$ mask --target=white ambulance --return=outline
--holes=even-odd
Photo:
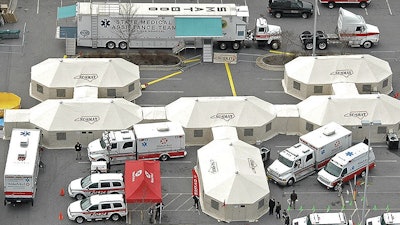
[[[307,216],[293,219],[292,224],[293,225],[353,225],[353,223],[351,220],[347,221],[346,216],[344,213],[340,212],[338,213],[314,213],[310,214]]]
[[[95,173],[90,175],[76,179],[71,182],[68,187],[68,192],[69,196],[75,198],[79,200],[96,194],[124,194],[124,188],[123,173]]]
[[[4,174],[4,195],[5,197],[4,202],[5,206],[9,203],[30,202],[33,206],[33,201],[36,195],[37,187],[37,181],[39,170],[39,165],[40,161],[39,154],[39,146],[41,134],[39,129],[13,129],[10,142],[6,164]]]
[[[369,225],[399,225],[400,223],[400,212],[387,212],[389,213],[384,213],[380,216],[369,218],[366,220],[366,224]]]
[[[88,198],[81,200],[76,201],[70,204],[67,210],[67,214],[69,219],[75,221],[80,224],[86,220],[87,221],[104,220],[102,219],[117,221],[121,218],[127,215],[127,208],[122,194],[107,194],[105,195],[93,195]]]
[[[317,180],[329,189],[333,187],[336,191],[338,187],[338,183],[341,179],[344,183],[355,178],[353,177],[358,175],[365,176],[367,164],[367,157],[369,157],[369,169],[373,169],[375,166],[375,157],[374,153],[371,148],[369,152],[369,156],[367,156],[368,152],[368,146],[364,143],[360,143],[351,147],[346,150],[335,155],[325,167],[318,174]]]

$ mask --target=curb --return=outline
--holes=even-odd
[[[269,54],[261,56],[256,59],[256,65],[263,69],[273,71],[284,71],[284,65],[273,65],[264,63],[264,58],[272,56],[276,56],[274,55]]]

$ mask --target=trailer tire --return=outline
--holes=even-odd
[[[122,41],[124,42],[120,42],[119,44],[119,48],[122,50],[123,50],[127,49],[127,45],[128,46],[126,42]]]
[[[328,7],[329,9],[333,9],[335,7],[335,3],[333,2],[328,2]]]
[[[372,47],[372,43],[369,41],[365,41],[367,42],[364,42],[362,46],[364,47],[362,48],[368,49]]]
[[[305,49],[308,50],[312,50],[313,48],[313,43],[311,40],[310,42],[306,42],[304,45]]]
[[[113,49],[117,46],[116,45],[114,42],[110,41],[106,43],[106,47],[109,49]]]
[[[76,200],[81,200],[85,198],[85,196],[81,194],[77,194],[75,197]]]
[[[227,44],[224,42],[219,42],[219,48],[222,50],[226,50],[227,48]]]
[[[232,45],[232,49],[235,50],[239,50],[241,45],[240,44],[239,42],[233,42]]]
[[[367,7],[367,3],[365,2],[360,2],[359,4],[360,8],[364,8],[363,9]]]
[[[325,50],[327,47],[328,46],[326,41],[320,41],[318,44],[318,49],[323,50]]]
[[[276,17],[274,18],[278,18],[278,19],[282,17],[282,13],[280,12],[275,12],[274,16]]]
[[[118,214],[112,214],[110,217],[111,220],[114,221],[118,221],[120,219],[120,215]]]
[[[275,50],[279,49],[281,44],[280,41],[275,40],[271,42],[270,45],[271,49]]]
[[[294,183],[294,179],[292,178],[290,178],[287,183],[287,186],[292,186]]]
[[[4,198],[4,206],[8,205],[7,204],[7,202]]]
[[[303,12],[305,13],[301,13],[303,14],[301,15],[303,19],[305,19],[309,18],[309,13]]]
[[[309,31],[305,31],[301,33],[304,35],[307,34],[308,35],[312,33]]]
[[[170,155],[164,154],[159,157],[160,161],[165,161],[169,160],[170,157],[168,156]]]
[[[79,216],[75,218],[75,220],[78,224],[82,224],[85,220],[82,216]]]

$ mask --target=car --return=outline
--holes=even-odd
[[[87,176],[76,179],[72,181],[68,186],[68,192],[69,196],[77,199],[78,200],[83,199],[92,195],[97,194],[124,194],[124,182],[122,173],[95,173]]]
[[[127,207],[122,194],[106,194],[104,195],[94,195],[84,199],[76,201],[70,204],[67,210],[68,219],[76,221],[79,225],[80,224],[86,221],[99,220],[104,220],[102,219],[117,221],[121,218],[127,215]]]
[[[290,15],[300,16],[305,19],[309,18],[313,13],[314,11],[313,7],[314,8],[312,3],[304,1],[298,0],[269,0],[268,12],[276,18],[280,18],[285,15],[289,16]]]

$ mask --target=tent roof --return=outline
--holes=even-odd
[[[382,124],[396,124],[400,122],[400,101],[387,95],[375,94],[370,94],[366,95],[344,96],[345,95],[337,96],[336,95],[330,96],[311,96],[305,100],[297,104],[299,111],[300,117],[315,124],[322,126],[332,121],[334,121],[344,126],[358,126],[361,124],[361,120],[374,120],[378,119],[381,120]]]
[[[200,177],[205,194],[227,204],[252,204],[269,193],[269,187],[259,149],[242,141],[238,140],[221,139],[219,140],[214,140],[208,144],[201,148],[197,151],[200,173]]]
[[[125,173],[124,177],[125,183],[125,197],[127,203],[140,203],[144,202],[151,203],[157,203],[162,201],[161,185],[160,166],[160,161],[143,161],[140,160],[136,161],[125,161]]]
[[[121,58],[50,58],[42,62],[31,67],[31,79],[47,87],[71,87],[84,86],[111,87],[122,87],[140,79],[139,67],[136,65]]]
[[[58,100],[54,99],[45,101],[35,106],[30,109],[30,122],[48,131],[65,131],[88,130],[94,131],[97,130],[115,130],[126,129],[141,121],[142,119],[142,114],[141,107],[122,98],[117,98],[113,99],[74,99]]]
[[[392,75],[392,71],[388,62],[370,55],[342,55],[338,56],[320,56],[316,57],[312,56],[306,56],[298,57],[285,65],[285,72],[287,76],[297,81],[307,84],[328,84],[344,82],[355,83],[377,83],[387,78]]]
[[[218,126],[251,127],[261,126],[273,120],[276,116],[273,105],[258,98],[253,96],[238,97],[236,96],[229,96],[225,97],[182,97],[166,106],[167,120],[178,122],[185,128],[204,128]]]

